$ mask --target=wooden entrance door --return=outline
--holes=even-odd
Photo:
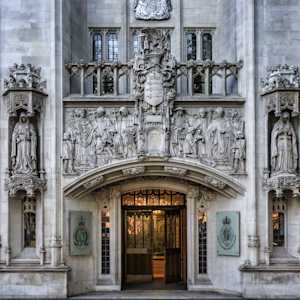
[[[171,211],[166,211],[166,223],[165,221],[166,227],[165,231],[166,233],[166,246],[165,250],[166,256],[166,270],[165,279],[166,283],[170,283],[177,282],[181,280],[181,223],[180,210],[175,210]]]
[[[125,211],[125,249],[126,261],[125,265],[126,283],[139,282],[145,282],[152,281],[152,238],[153,234],[152,229],[152,211]]]

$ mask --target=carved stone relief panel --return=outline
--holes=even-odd
[[[65,174],[74,174],[83,172],[96,167],[110,163],[114,160],[136,157],[137,153],[137,127],[136,118],[133,109],[129,109],[125,107],[115,108],[106,108],[100,107],[96,108],[81,108],[73,109],[67,108],[65,111],[65,129],[63,141],[62,157],[63,163],[63,170]]]
[[[65,130],[62,149],[63,169],[65,174],[72,174],[81,173],[96,167],[108,164],[114,161],[139,157],[140,155],[150,156],[158,154],[192,160],[232,173],[241,174],[245,172],[246,150],[245,130],[243,112],[241,108],[205,107],[197,108],[186,108],[178,107],[170,117],[170,137],[168,141],[161,126],[164,124],[166,116],[150,115],[140,124],[141,120],[135,109],[126,107],[114,108],[105,108],[101,107],[95,108],[65,108]],[[144,131],[141,138],[138,132],[141,127]],[[143,143],[143,153],[139,150]],[[170,150],[167,154],[165,148]],[[142,140],[146,136],[147,140]]]
[[[245,127],[242,109],[225,108],[219,107],[215,108],[209,107],[205,107],[189,109],[179,107],[174,110],[171,123],[171,139],[170,148],[171,156],[193,159],[212,166],[218,168],[238,173],[245,173],[246,151]]]

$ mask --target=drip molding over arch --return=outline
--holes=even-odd
[[[79,177],[69,184],[64,189],[64,195],[67,197],[80,198],[97,189],[116,183],[135,178],[144,177],[164,177],[175,178],[198,184],[207,187],[228,198],[234,197],[238,194],[244,194],[245,189],[237,180],[226,174],[208,166],[192,161],[180,159],[166,159],[155,157],[149,157],[145,159],[135,159],[123,161],[94,169]]]

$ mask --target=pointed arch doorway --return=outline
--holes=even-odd
[[[156,189],[148,189],[144,190],[139,190],[122,194],[122,289],[186,289],[187,267],[187,252],[186,248],[187,240],[186,199],[185,194],[168,190]]]

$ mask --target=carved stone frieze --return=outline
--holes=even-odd
[[[217,179],[217,178],[209,176],[206,176],[204,179],[205,182],[213,186],[218,189],[222,190],[225,189],[226,185],[223,181]]]
[[[122,171],[125,176],[139,175],[144,173],[145,172],[145,168],[143,167],[132,167],[134,168],[129,168],[125,169]]]
[[[134,5],[135,15],[136,19],[145,20],[165,20],[170,18],[170,13],[172,9],[171,0],[136,0],[134,1]]]
[[[84,184],[84,187],[88,189],[92,188],[103,182],[104,182],[104,177],[102,176],[98,176],[97,178],[88,182]]]
[[[264,93],[270,92],[277,89],[281,89],[300,88],[300,77],[299,68],[295,66],[283,65],[276,65],[278,66],[273,66],[268,68],[267,70],[267,74],[266,78],[262,80],[262,84],[263,92]]]
[[[180,168],[174,167],[166,167],[164,168],[165,172],[178,176],[182,176],[186,175],[187,171],[188,170]]]

